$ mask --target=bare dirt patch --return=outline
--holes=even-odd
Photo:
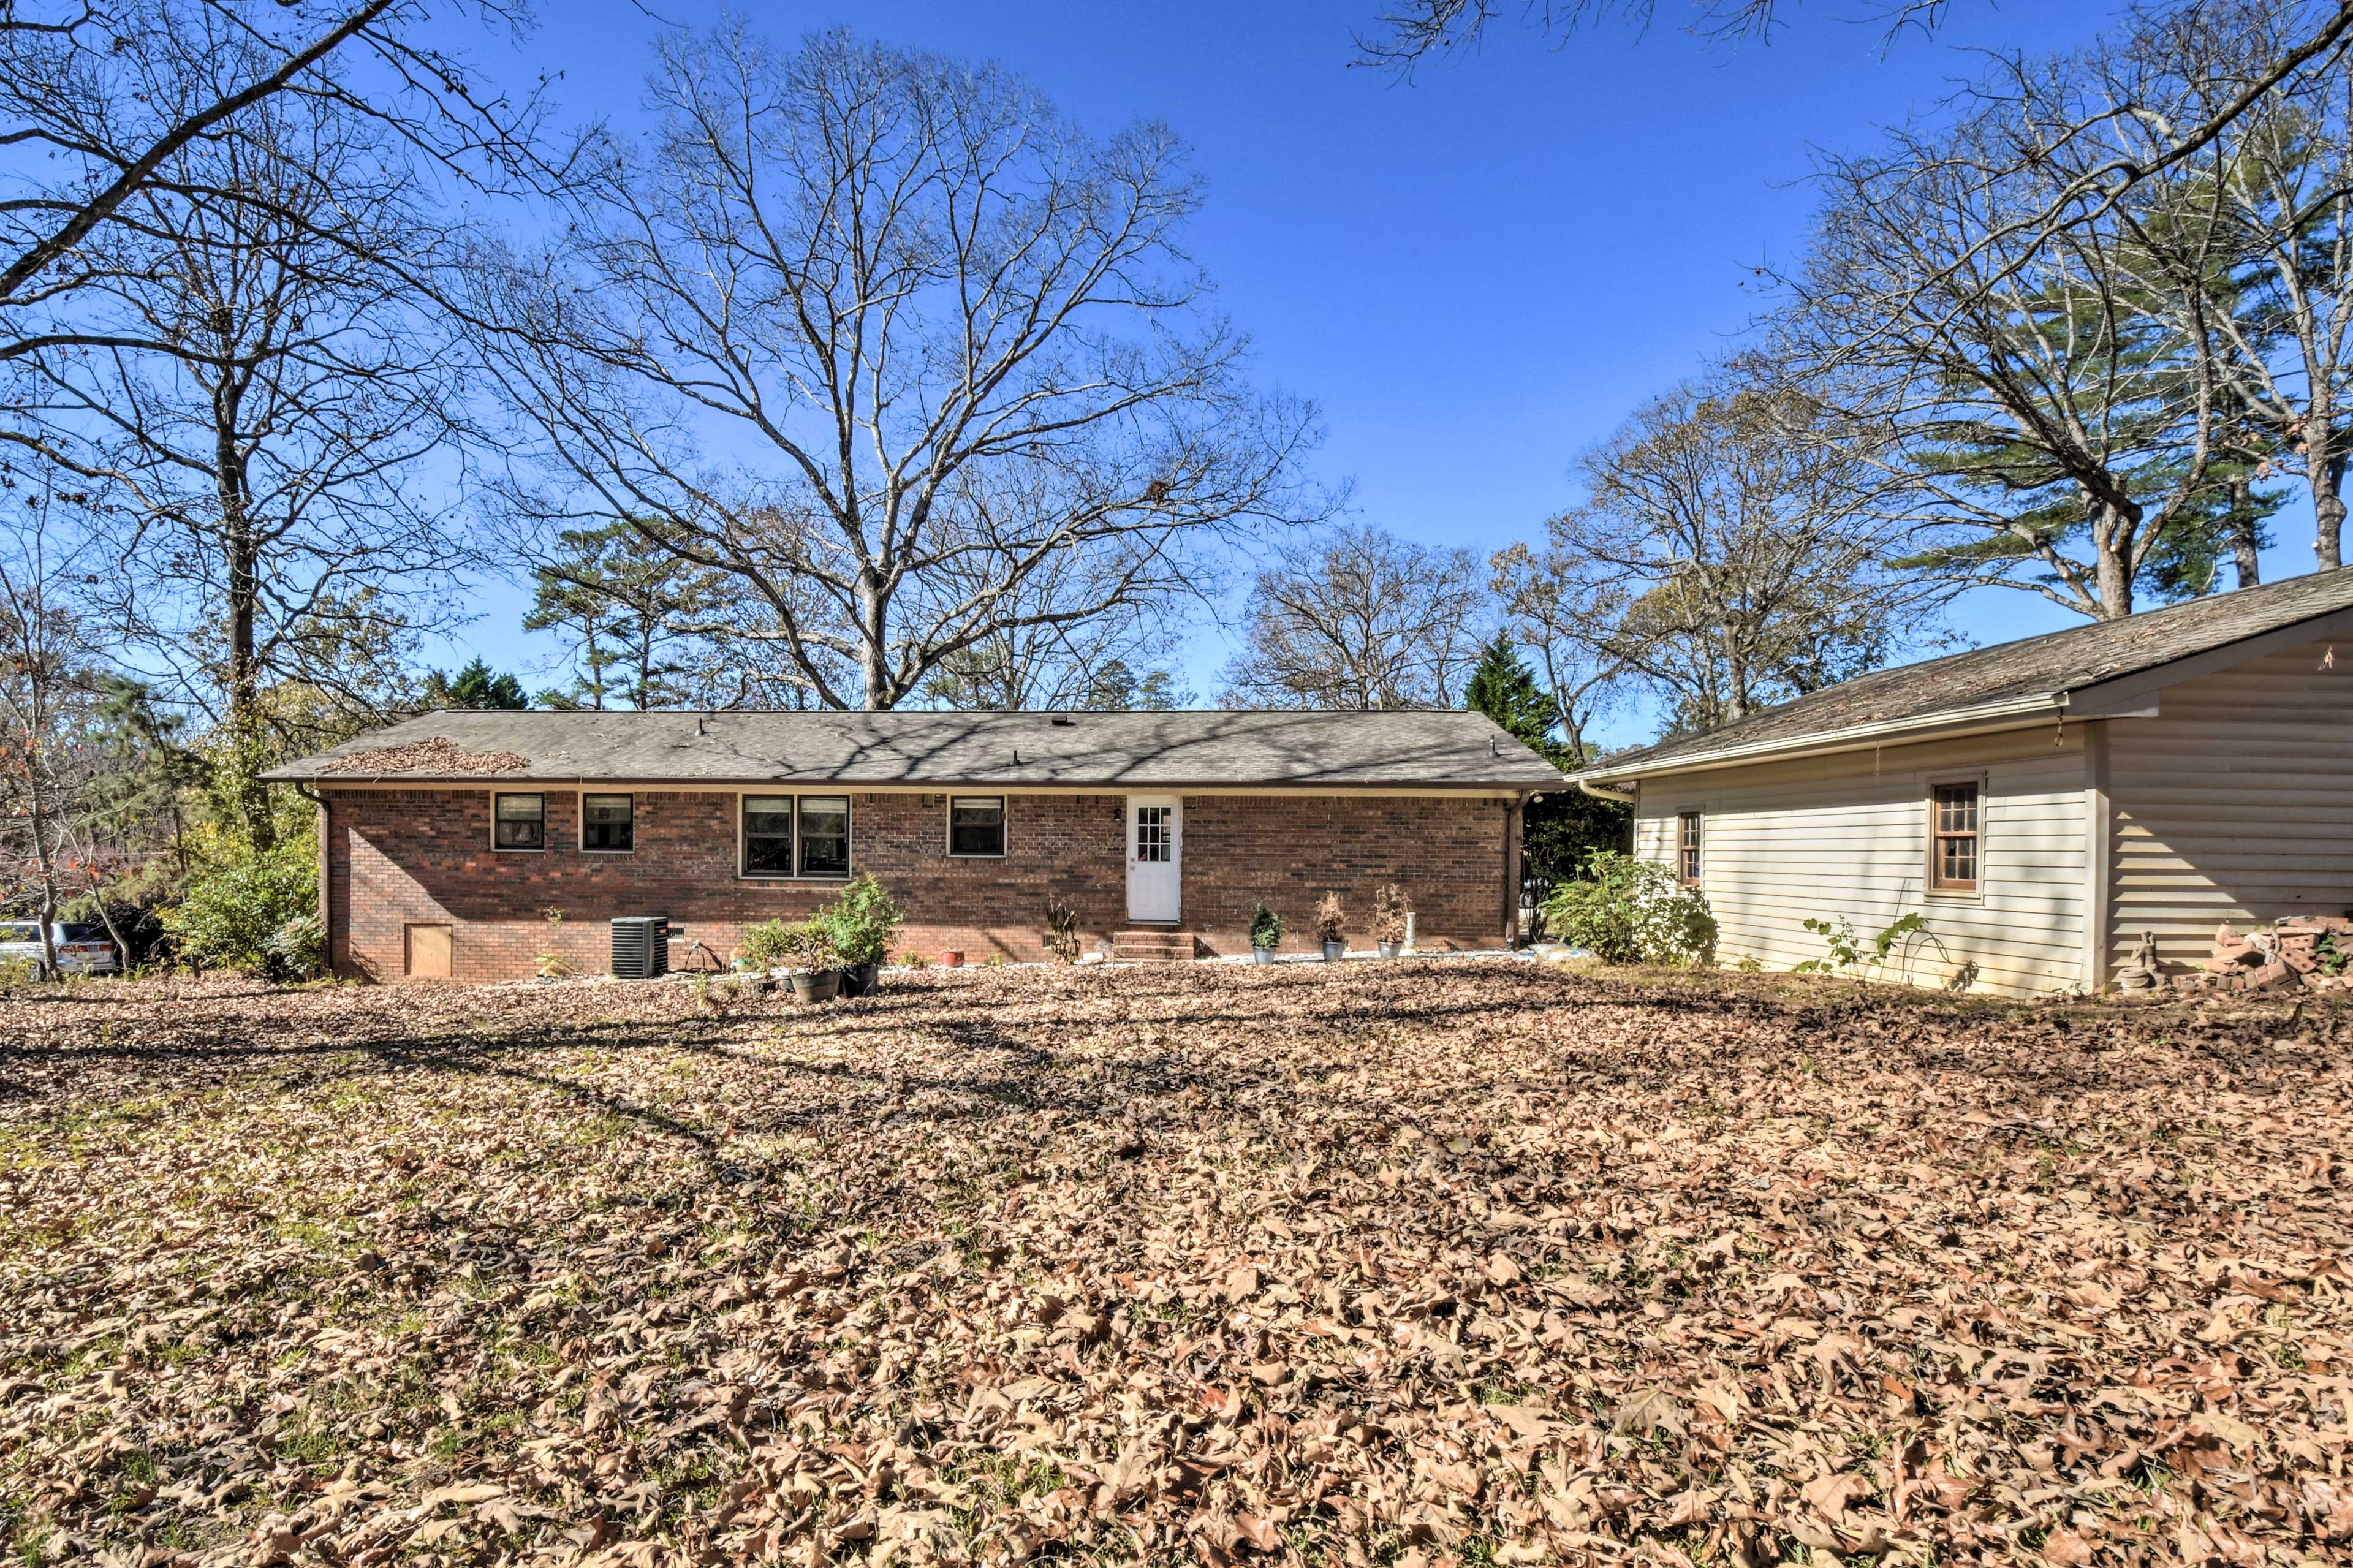
[[[90,984],[0,998],[0,1531],[29,1563],[112,1552],[119,1563],[452,1560],[625,1565],[758,1560],[1613,1561],[1662,1551],[1749,1567],[1786,1556],[2285,1563],[2353,1551],[2348,1431],[2349,1079],[2343,1014],[2001,1009],[1828,984],[1597,981],[1504,963],[913,975],[880,997],[817,1010],[651,984],[468,991]]]

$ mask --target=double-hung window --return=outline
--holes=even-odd
[[[544,796],[537,794],[495,794],[493,799],[493,848],[512,850],[540,850],[544,848]]]
[[[1975,781],[1933,784],[1930,793],[1930,852],[1929,882],[1933,891],[1966,893],[1977,892],[1980,880],[1981,786]]]
[[[847,879],[850,864],[850,807],[848,796],[744,795],[741,800],[741,873],[745,877]]]
[[[582,799],[581,848],[585,851],[606,852],[626,852],[633,849],[633,796],[628,795],[583,795]]]
[[[1006,853],[1006,804],[1004,796],[954,796],[950,798],[948,851],[951,856],[1002,858]]]
[[[1679,879],[1686,885],[1696,885],[1702,880],[1702,812],[1689,811],[1679,815],[1677,832],[1677,872]]]

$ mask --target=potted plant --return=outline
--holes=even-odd
[[[963,966],[965,960],[965,953],[960,950],[944,950],[938,954],[938,963],[942,967],[952,968]]]
[[[1254,904],[1250,929],[1253,963],[1267,963],[1273,962],[1284,931],[1283,922],[1280,915],[1261,900]]]
[[[550,946],[535,957],[535,977],[540,984],[550,984],[570,973],[570,966],[555,949],[554,944],[560,939],[561,928],[565,919],[564,909],[552,907],[543,911],[543,917],[548,923]]]
[[[745,928],[742,934],[739,963],[743,968],[764,973],[784,967],[793,961],[795,948],[791,931],[778,918]]]
[[[1400,954],[1407,938],[1411,910],[1400,888],[1393,882],[1384,886],[1376,897],[1374,929],[1378,954],[1383,958],[1396,958]]]
[[[1337,893],[1328,890],[1317,907],[1314,917],[1314,926],[1325,962],[1338,962],[1345,954],[1345,912]]]
[[[1074,964],[1079,958],[1081,943],[1075,909],[1058,895],[1050,895],[1047,905],[1047,930],[1044,944],[1051,956],[1064,964]]]
[[[880,969],[904,914],[887,889],[869,872],[850,882],[823,917],[843,968],[841,994],[851,996],[870,995],[878,988]]]
[[[804,1003],[831,1002],[838,995],[840,981],[840,957],[828,922],[821,917],[815,917],[786,930],[792,963],[790,980],[797,1001]]]

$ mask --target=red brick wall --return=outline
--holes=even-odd
[[[609,920],[623,914],[661,914],[725,958],[748,923],[801,917],[832,900],[838,882],[748,880],[735,876],[737,835],[733,793],[637,792],[634,853],[612,856],[578,850],[577,791],[545,791],[545,851],[492,851],[488,790],[331,789],[327,862],[332,953],[337,973],[388,980],[404,975],[406,924],[451,924],[454,977],[466,981],[527,977],[541,952],[557,952],[575,973],[609,970]],[[1184,803],[1183,921],[1214,952],[1242,952],[1251,902],[1264,897],[1293,928],[1286,948],[1305,949],[1312,907],[1327,888],[1338,889],[1350,910],[1352,942],[1368,942],[1373,891],[1391,879],[1408,889],[1423,948],[1494,944],[1504,930],[1504,801],[1443,797],[1188,796]],[[1008,854],[1003,859],[952,858],[944,853],[944,795],[852,795],[853,868],[875,872],[910,913],[897,946],[1030,960],[1041,956],[1047,900],[1056,894],[1071,903],[1090,948],[1125,926],[1124,796],[1015,795],[1008,798]],[[672,962],[684,963],[691,948],[676,943]]]

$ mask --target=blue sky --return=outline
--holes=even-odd
[[[1769,46],[1705,46],[1672,26],[1683,0],[1665,0],[1648,36],[1606,27],[1551,46],[1533,29],[1501,24],[1477,52],[1425,66],[1409,82],[1352,65],[1352,30],[1369,26],[1382,0],[1165,0],[1160,4],[869,0],[754,7],[750,14],[785,37],[838,24],[895,43],[998,60],[1038,81],[1065,112],[1102,132],[1140,117],[1164,120],[1191,143],[1209,193],[1191,241],[1219,287],[1219,304],[1255,339],[1258,380],[1317,400],[1330,432],[1315,466],[1327,481],[1353,480],[1356,517],[1411,538],[1489,551],[1535,534],[1571,495],[1570,463],[1640,404],[1736,340],[1760,305],[1754,268],[1802,247],[1813,197],[1804,183],[1810,148],[1862,146],[1883,125],[1934,108],[1971,70],[1970,48],[2054,49],[2088,40],[2116,11],[2105,0],[1957,0],[1940,37],[1886,43],[1862,0],[1811,0]],[[571,0],[551,6],[523,55],[477,49],[488,70],[559,69],[562,103],[628,123],[637,112],[653,16],[627,0]],[[545,667],[552,650],[517,627],[525,596],[485,584],[480,619],[448,652],[480,651],[501,667]],[[1957,607],[1957,624],[1981,643],[2067,624],[2074,618],[2022,594],[1979,594]],[[1207,620],[1188,650],[1187,677],[1207,701],[1229,645]],[[2281,513],[2274,573],[2310,569],[2308,508]],[[717,5],[665,0],[653,8],[671,22],[707,26]],[[1610,742],[1643,738],[1638,714]]]

